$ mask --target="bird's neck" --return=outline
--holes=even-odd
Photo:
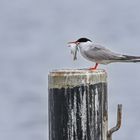
[[[91,46],[92,42],[88,41],[89,42],[84,42],[79,44],[80,51],[81,50],[85,49],[83,50],[85,50],[89,48]]]

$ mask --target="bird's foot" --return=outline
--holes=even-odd
[[[98,68],[92,67],[90,67],[89,70],[96,70]]]
[[[98,63],[95,63],[97,64],[93,67],[89,68],[89,70],[96,70],[98,66]]]

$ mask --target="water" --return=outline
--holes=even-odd
[[[130,1],[123,0],[111,1],[110,0],[104,1],[90,0],[84,1],[76,0],[67,1],[63,0],[55,1],[43,0],[39,1],[33,0],[7,0],[3,1],[0,1],[0,15],[1,19],[0,26],[0,113],[0,139],[7,140],[44,140],[48,139],[47,134],[47,73],[53,69],[64,68],[79,68],[88,67],[93,64],[78,56],[78,61],[74,62],[72,61],[70,51],[66,43],[82,37],[87,37],[116,51],[129,54],[140,55],[139,39],[140,37],[140,21],[139,14],[140,10],[139,6],[140,2],[138,0]],[[139,120],[140,116],[139,105],[140,98],[139,89],[140,91],[139,82],[140,76],[139,72],[140,64],[114,64],[107,66],[100,66],[108,71],[109,110],[110,112],[109,123],[110,121],[110,127],[116,123],[116,107],[118,103],[123,103],[123,122],[121,130],[114,135],[113,139],[115,140],[120,139],[135,140],[139,139]]]

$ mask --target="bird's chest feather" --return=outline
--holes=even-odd
[[[80,50],[82,56],[91,61],[94,61],[95,58],[94,57],[95,53],[94,55],[94,52],[92,52],[92,57],[89,56],[88,53],[90,51],[90,47],[84,47],[86,48],[81,47]]]

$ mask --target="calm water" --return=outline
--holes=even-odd
[[[123,0],[112,1],[108,0],[106,1],[88,0],[84,1],[78,0],[65,1],[65,0],[54,1],[44,0],[39,1],[33,0],[7,0],[3,1],[0,1],[0,15],[1,19],[0,26],[0,113],[0,139],[5,140],[47,140],[47,78],[48,72],[53,69],[68,68],[79,68],[88,67],[93,64],[85,60],[79,56],[78,62],[72,62],[70,52],[66,46],[66,42],[85,36],[116,51],[129,54],[140,55],[140,19],[139,15],[140,9],[140,2],[137,0],[129,1]],[[121,139],[134,140],[139,140],[140,124],[139,120],[140,116],[140,112],[139,108],[140,104],[140,85],[139,87],[140,76],[139,72],[140,64],[114,64],[107,66],[100,66],[108,71],[109,110],[109,126],[112,127],[116,122],[116,107],[118,103],[123,103],[123,122],[121,130],[114,135],[113,140]]]

